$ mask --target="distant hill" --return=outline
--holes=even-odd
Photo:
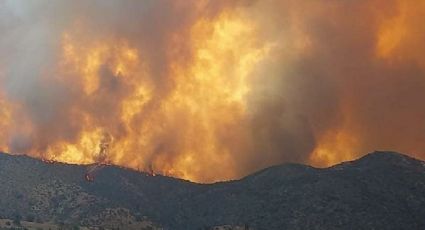
[[[14,156],[0,153],[0,219],[9,219],[0,222],[0,228],[16,227],[11,221],[26,223],[42,223],[46,226],[56,226],[63,229],[77,229],[85,227],[97,227],[97,229],[171,229],[175,230],[212,229],[216,226],[222,226],[216,229],[363,229],[425,229],[425,163],[402,154],[391,152],[374,152],[354,161],[342,163],[325,169],[320,169],[298,164],[286,164],[268,168],[239,180],[210,184],[198,184],[183,180],[162,176],[152,176],[148,174],[113,166],[105,166],[91,183],[84,178],[88,166],[48,163],[25,156]]]

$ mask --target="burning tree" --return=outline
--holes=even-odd
[[[101,140],[99,146],[99,152],[96,154],[95,159],[95,164],[89,167],[88,167],[87,171],[85,175],[85,179],[90,182],[94,180],[95,173],[97,172],[104,167],[104,166],[109,164],[108,160],[109,152],[110,145],[112,141],[112,136],[105,132],[102,139]]]

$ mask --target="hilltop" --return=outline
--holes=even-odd
[[[291,229],[425,229],[425,163],[402,154],[391,152],[374,152],[354,161],[346,162],[327,168],[321,169],[299,164],[285,164],[271,167],[260,171],[239,180],[209,184],[199,184],[184,180],[159,175],[155,176],[114,166],[105,166],[96,176],[95,180],[91,182],[84,179],[85,174],[88,166],[59,163],[48,163],[30,157],[0,154],[0,219],[20,220],[66,228],[96,227],[100,229],[211,229],[216,226],[223,226],[222,229]]]

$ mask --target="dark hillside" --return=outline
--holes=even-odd
[[[425,164],[421,161],[394,152],[374,152],[355,161],[347,162],[324,169],[319,169],[297,164],[287,164],[268,168],[236,181],[203,185],[164,176],[155,176],[113,166],[107,166],[100,171],[93,182],[89,182],[84,179],[87,166],[71,165],[59,163],[48,163],[25,156],[15,156],[0,154],[0,215],[4,219],[12,219],[18,216],[40,222],[51,222],[68,225],[113,227],[130,228],[129,223],[143,226],[150,222],[150,227],[162,227],[166,229],[207,229],[214,226],[232,225],[249,227],[255,229],[425,229]]]

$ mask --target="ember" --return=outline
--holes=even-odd
[[[53,159],[46,159],[42,158],[42,160],[41,158],[42,162],[49,164],[53,164],[59,162]]]

